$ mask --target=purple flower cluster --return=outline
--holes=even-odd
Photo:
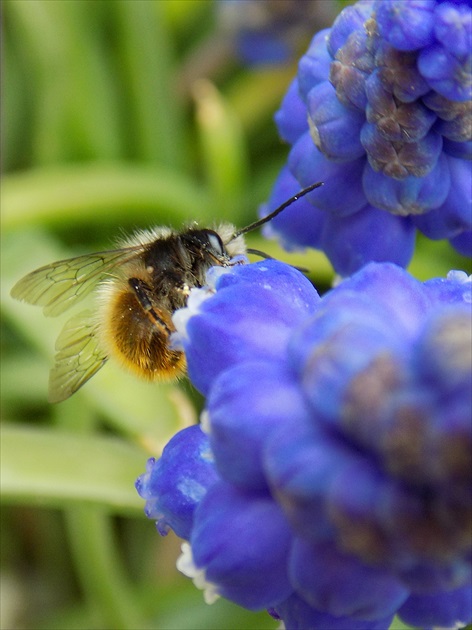
[[[227,40],[232,41],[238,58],[245,64],[257,66],[285,63],[297,59],[316,28],[320,28],[320,24],[328,24],[334,17],[334,3],[326,2],[321,3],[317,0],[291,0],[287,1],[273,0],[243,0],[221,0],[215,4],[218,20]]]
[[[313,247],[325,251],[339,275],[348,276],[370,261],[390,261],[405,267],[412,258],[416,229],[432,239],[449,239],[455,248],[466,256],[472,254],[472,200],[472,8],[467,0],[362,0],[342,11],[331,28],[318,32],[300,61],[298,72],[275,118],[281,138],[292,145],[287,164],[280,174],[269,201],[260,211],[263,216],[300,189],[318,181],[325,181],[324,188],[301,201],[266,227],[266,234],[279,237],[286,248]]]
[[[147,471],[137,480],[137,490],[146,501],[146,512],[164,534],[169,527],[188,542],[179,567],[207,590],[208,601],[218,594],[252,610],[266,608],[289,629],[387,630],[395,613],[405,622],[423,628],[460,626],[472,621],[471,457],[472,453],[471,280],[462,272],[450,272],[447,278],[420,282],[392,263],[371,263],[320,298],[310,282],[294,268],[273,260],[210,270],[208,287],[192,290],[187,307],[174,316],[179,339],[186,353],[190,378],[206,397],[203,429],[196,425],[177,434],[167,445],[160,460],[150,459]]]

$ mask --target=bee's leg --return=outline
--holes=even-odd
[[[149,296],[149,288],[144,281],[138,278],[129,278],[128,283],[135,293],[138,301],[142,308],[147,313],[154,324],[163,327],[169,335],[173,332],[160,316],[155,311]]]

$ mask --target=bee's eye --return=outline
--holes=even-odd
[[[222,241],[218,235],[218,234],[211,232],[208,233],[208,238],[209,244],[212,250],[215,252],[220,255],[224,255],[225,253],[225,249]]]

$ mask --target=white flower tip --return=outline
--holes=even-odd
[[[211,425],[209,413],[207,409],[205,409],[201,412],[200,417],[200,425],[201,429],[206,435],[210,435],[211,433]]]
[[[216,585],[207,581],[205,575],[205,570],[197,567],[194,562],[190,543],[184,542],[181,547],[182,553],[177,560],[176,565],[177,569],[186,576],[191,578],[194,584],[198,589],[203,590],[203,595],[205,603],[212,604],[220,597],[218,593]]]
[[[206,280],[208,284],[208,287],[215,291],[216,289],[216,284],[219,278],[223,275],[232,271],[230,267],[214,266],[209,269],[206,274]]]
[[[447,281],[455,283],[463,286],[463,295],[462,293],[463,300],[466,304],[470,304],[472,301],[472,275],[467,275],[467,273],[461,270],[452,270],[447,273]]]
[[[193,562],[193,557],[190,544],[185,541],[181,546],[181,550],[182,552],[178,559],[177,558],[176,566],[179,571],[188,577],[193,578],[197,571],[198,571]]]
[[[188,340],[187,329],[187,324],[190,318],[200,312],[201,304],[215,292],[212,289],[206,288],[194,288],[190,290],[187,302],[187,306],[175,311],[172,317],[172,320],[177,331],[171,335],[170,345],[172,350],[184,350],[183,344]]]
[[[456,282],[460,284],[468,283],[472,283],[472,275],[467,275],[467,273],[461,270],[452,270],[447,273],[447,279],[450,281]]]
[[[189,319],[200,312],[202,303],[215,294],[217,281],[223,275],[232,271],[232,266],[249,262],[245,256],[241,255],[231,259],[231,266],[216,266],[212,267],[207,271],[206,278],[207,285],[201,288],[195,287],[189,290],[186,306],[175,311],[172,317],[176,332],[171,335],[171,350],[184,350],[184,343],[188,340],[187,329],[187,324]]]

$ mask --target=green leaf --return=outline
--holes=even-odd
[[[122,157],[120,127],[113,93],[112,74],[107,66],[95,33],[96,29],[95,14],[88,3],[74,2],[42,2],[35,0],[6,3],[10,27],[22,43],[20,50],[34,80],[29,80],[23,88],[27,90],[29,99],[36,105],[33,128],[33,156],[37,164],[52,163],[62,159],[94,158],[109,159]]]
[[[184,164],[183,119],[182,106],[174,84],[175,66],[171,31],[164,26],[162,3],[135,0],[131,2],[117,2],[112,16],[116,21],[120,44],[118,52],[120,57],[120,70],[127,86],[125,97],[128,103],[127,116],[131,116],[134,122],[132,129],[128,130],[134,156],[139,159],[154,162],[169,167],[180,167]]]
[[[1,430],[1,494],[4,502],[15,503],[35,503],[44,506],[60,508],[82,502],[99,505],[117,513],[137,515],[143,510],[144,502],[137,494],[134,485],[136,478],[144,472],[147,455],[141,448],[114,437],[100,437],[96,435],[85,435],[49,428],[35,428],[28,426],[12,425],[5,423]]]
[[[95,223],[109,222],[119,226],[124,219],[135,223],[150,220],[154,224],[171,220],[179,225],[192,219],[213,216],[208,196],[188,178],[175,172],[151,167],[119,163],[113,164],[92,163],[85,165],[63,166],[32,170],[24,173],[5,176],[2,186],[2,224],[3,230],[30,226],[34,224],[66,224],[79,223],[89,226]]]

